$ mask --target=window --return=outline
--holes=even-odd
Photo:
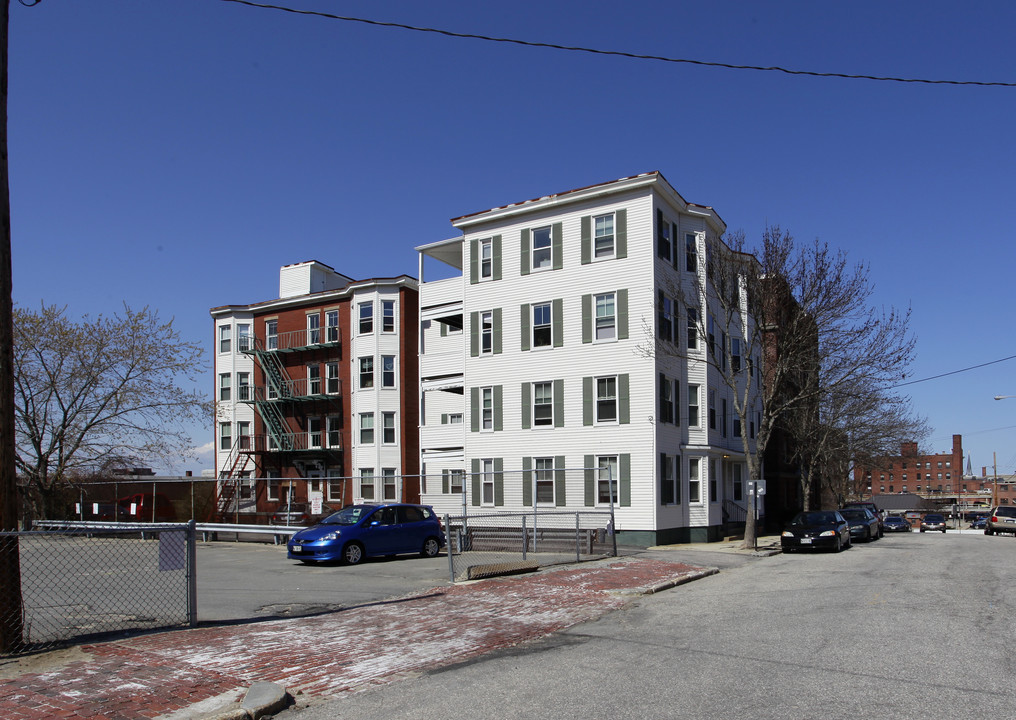
[[[552,345],[552,324],[551,303],[532,304],[533,321],[532,330],[532,347],[548,347]]]
[[[373,331],[373,302],[362,302],[358,304],[359,318],[358,329],[359,334],[371,334]]]
[[[731,338],[731,368],[734,373],[739,373],[741,370],[741,340],[738,338]]]
[[[393,501],[397,499],[397,493],[396,468],[382,468],[383,492],[383,499],[387,501]]]
[[[369,389],[374,387],[374,358],[370,356],[359,358],[359,385],[360,389]]]
[[[343,482],[341,478],[329,478],[326,480],[327,486],[328,501],[338,501],[342,500],[342,486]]]
[[[266,336],[266,348],[270,350],[278,349],[278,324],[277,320],[273,319],[271,320],[267,320],[265,324]]]
[[[232,447],[232,428],[231,423],[225,422],[227,423],[220,423],[220,450],[230,450]]]
[[[700,390],[699,386],[690,384],[688,387],[688,423],[689,427],[698,427],[700,423],[700,400],[699,396]]]
[[[382,444],[393,445],[396,443],[396,412],[382,412]]]
[[[219,379],[219,401],[229,401],[231,398],[231,376],[228,372],[224,374],[220,374]]]
[[[442,485],[445,493],[458,494],[462,494],[464,490],[464,471],[460,469],[446,469],[442,471]]]
[[[665,423],[674,423],[674,410],[673,387],[671,380],[661,373],[659,376],[659,400],[660,404],[659,417],[659,421]]]
[[[700,458],[689,458],[689,495],[688,499],[689,503],[698,503],[702,502],[701,493],[701,486],[700,467],[701,463]]]
[[[395,300],[382,300],[382,332],[387,333],[394,333],[396,328],[395,307]]]
[[[735,501],[739,501],[743,500],[742,466],[739,464],[735,464],[732,466],[733,474],[733,498]]]
[[[251,423],[248,421],[239,421],[236,423],[237,433],[237,441],[241,449],[251,449],[251,436],[250,432],[251,428]]]
[[[493,351],[493,313],[490,311],[480,313],[480,328],[481,332],[480,339],[480,354],[491,354]]]
[[[690,272],[697,272],[697,247],[696,236],[690,232],[685,235],[685,246],[686,270]]]
[[[614,292],[595,296],[595,307],[596,311],[595,330],[595,334],[596,340],[612,340],[616,338],[616,319],[615,296]]]
[[[360,473],[360,496],[365,500],[373,500],[375,496],[374,468],[361,468]]]
[[[326,326],[326,341],[329,343],[334,343],[339,341],[339,310],[330,310],[325,312]]]
[[[676,490],[674,468],[674,458],[664,453],[660,453],[660,501],[661,505],[671,505],[676,503]]]
[[[307,331],[306,344],[311,345],[321,344],[321,337],[320,322],[321,320],[319,312],[312,314],[308,314],[306,318]]]
[[[382,356],[382,388],[392,388],[396,387],[395,365],[395,356]]]
[[[697,349],[698,345],[698,314],[697,309],[690,306],[687,310],[687,349]]]
[[[328,448],[337,448],[341,447],[341,437],[340,426],[341,418],[338,416],[329,416],[326,420],[326,440]]]
[[[614,375],[613,377],[606,377],[596,378],[596,413],[595,418],[597,423],[617,423],[617,379]]]
[[[552,228],[549,226],[541,228],[537,228],[532,231],[532,270],[550,269],[552,266]]]
[[[494,464],[493,459],[486,458],[480,461],[480,465],[482,473],[481,478],[481,502],[485,505],[493,505],[495,501],[494,472]]]
[[[553,504],[555,500],[554,493],[554,462],[553,458],[548,457],[546,458],[534,458],[536,501],[539,504]]]
[[[712,315],[709,315],[707,321],[707,330],[708,350],[711,356],[715,357],[715,334],[714,319]]]
[[[252,346],[250,324],[244,323],[242,324],[237,324],[237,338],[238,342],[237,349],[242,352],[253,350]]]
[[[374,444],[374,412],[360,413],[360,445],[370,445]]]
[[[728,403],[727,398],[721,398],[721,424],[720,428],[722,437],[727,437],[728,421],[727,408],[728,410]]]
[[[251,401],[250,372],[237,372],[237,379],[238,401]]]
[[[479,252],[480,256],[479,265],[479,277],[483,280],[490,280],[493,276],[493,239],[479,240]]]
[[[673,300],[665,295],[662,291],[658,291],[658,334],[659,338],[668,342],[672,341],[674,337],[673,331],[674,321],[674,304]]]
[[[715,390],[710,389],[708,395],[708,404],[709,426],[711,429],[715,429],[716,427]]]
[[[307,417],[307,430],[308,448],[317,449],[322,447],[322,425],[320,417]]]
[[[231,349],[231,327],[228,325],[219,326],[219,353],[228,353]]]
[[[716,460],[714,460],[707,466],[709,473],[709,492],[710,502],[717,502],[719,498],[717,491],[717,465]]]
[[[339,364],[338,362],[330,362],[325,364],[326,372],[326,392],[329,394],[338,394],[340,391]]]
[[[594,232],[594,238],[593,242],[594,254],[595,258],[610,257],[614,255],[614,215],[612,214],[597,216],[593,218]]]
[[[450,413],[452,414],[442,415],[442,424],[463,424],[463,417],[462,413]]]
[[[321,394],[321,382],[320,365],[316,364],[307,365],[307,390],[306,394],[309,396]]]
[[[671,261],[672,253],[670,227],[670,223],[666,221],[661,210],[657,210],[657,232],[658,254],[659,257],[669,262]]]
[[[481,389],[480,393],[481,397],[481,423],[480,427],[485,430],[493,430],[493,387],[486,387]]]
[[[614,455],[597,457],[597,503],[618,505],[618,457]]]
[[[554,422],[553,413],[553,382],[538,382],[533,384],[533,426],[552,426]]]

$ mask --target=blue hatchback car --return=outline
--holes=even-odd
[[[364,504],[349,506],[325,518],[318,524],[295,533],[287,544],[287,558],[309,563],[341,560],[348,564],[357,564],[367,557],[414,553],[427,557],[435,557],[444,545],[444,534],[440,521],[430,506],[393,503],[380,505]]]

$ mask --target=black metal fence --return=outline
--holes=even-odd
[[[128,523],[88,523],[81,527],[42,531],[0,532],[0,552],[17,554],[20,564],[21,589],[0,587],[0,618],[6,639],[19,636],[5,651],[9,653],[38,651],[95,636],[119,632],[157,629],[196,624],[196,533],[193,521],[185,524],[146,525],[142,528]]]

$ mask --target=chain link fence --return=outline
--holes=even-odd
[[[566,512],[562,511],[528,511],[444,516],[450,581],[454,582],[534,570],[542,566],[586,561],[617,555],[616,539],[613,530],[613,513],[609,511]]]
[[[13,653],[45,650],[92,636],[196,624],[196,580],[195,569],[196,534],[193,522],[186,524],[146,525],[143,529],[124,523],[81,523],[82,527],[42,531],[0,532],[0,555],[19,558],[20,566],[20,588],[0,587],[0,618],[4,638],[15,638],[4,651]]]

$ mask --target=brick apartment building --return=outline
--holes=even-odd
[[[220,480],[216,516],[237,515],[250,522],[265,522],[268,515],[289,502],[310,502],[317,492],[324,504],[336,507],[360,500],[419,500],[418,381],[418,311],[416,279],[406,276],[356,281],[319,262],[309,261],[280,268],[279,298],[247,305],[229,305],[211,309],[215,332],[216,472]]]
[[[899,457],[886,457],[875,467],[854,467],[853,476],[855,491],[862,496],[901,493],[911,493],[924,496],[939,496],[956,495],[963,492],[963,461],[962,436],[956,433],[952,438],[952,452],[933,454],[919,454],[917,442],[903,442]]]

